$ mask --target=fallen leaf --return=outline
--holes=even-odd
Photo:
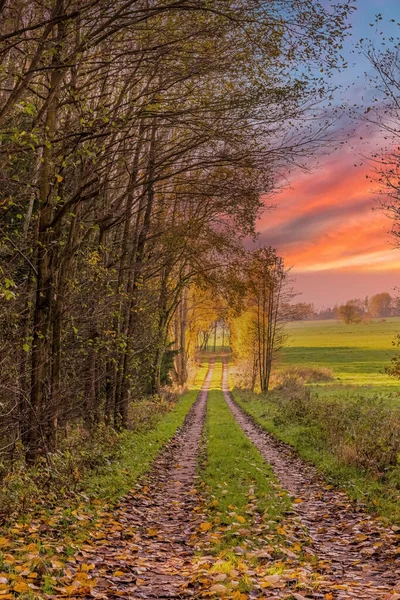
[[[13,588],[13,591],[20,593],[31,591],[29,585],[25,582],[21,581],[17,583],[16,583]]]
[[[227,590],[226,586],[225,586],[221,584],[216,584],[212,586],[209,591],[212,593],[217,594],[225,594]]]

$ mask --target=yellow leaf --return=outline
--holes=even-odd
[[[207,522],[204,522],[200,524],[200,529],[202,532],[206,532],[210,530],[212,526],[211,523]]]
[[[93,570],[95,567],[95,565],[91,563],[91,564],[82,563],[84,564],[80,565],[80,570],[84,572],[87,572]]]
[[[332,586],[334,589],[343,590],[347,590],[347,586],[345,585],[336,584]]]
[[[30,591],[30,587],[29,586],[26,582],[22,581],[20,581],[14,585],[13,590],[16,592],[21,593],[25,592]]]
[[[114,578],[115,577],[120,577],[124,576],[125,573],[119,570],[118,570],[113,573]]]
[[[6,538],[4,537],[0,537],[0,547],[5,547],[10,545],[10,541]]]
[[[14,564],[16,559],[15,558],[13,555],[9,554],[5,554],[3,557],[3,560],[8,563],[10,564]]]
[[[158,535],[158,531],[157,530],[153,528],[151,528],[147,529],[147,532],[146,532],[149,537],[154,537]]]
[[[293,550],[297,552],[299,552],[303,549],[302,548],[300,543],[297,543],[293,545]]]
[[[63,590],[67,595],[71,595],[76,594],[78,588],[72,585],[71,585],[63,588]]]
[[[246,520],[243,516],[239,515],[238,517],[237,515],[237,519],[241,524],[242,522],[242,524],[246,522]]]
[[[304,501],[300,498],[296,498],[294,501],[295,504],[298,504],[303,502]]]

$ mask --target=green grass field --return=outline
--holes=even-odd
[[[384,369],[389,363],[396,350],[392,344],[395,335],[400,332],[400,317],[384,319],[376,319],[369,322],[347,325],[340,321],[305,321],[288,324],[286,329],[288,336],[287,344],[281,355],[280,368],[291,366],[327,367],[333,371],[334,381],[322,385],[324,394],[337,393],[339,388],[342,392],[357,386],[357,390],[361,393],[368,392],[388,394],[395,394],[400,392],[400,382],[384,373]]]

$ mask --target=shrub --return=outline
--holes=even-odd
[[[273,375],[273,387],[279,388],[283,389],[291,385],[294,380],[301,384],[320,383],[328,382],[334,380],[333,373],[331,369],[324,367],[295,366],[284,370],[275,372]]]
[[[49,507],[56,505],[63,498],[69,498],[84,489],[85,479],[89,473],[101,467],[109,465],[121,457],[126,433],[118,433],[113,429],[104,425],[99,425],[89,430],[80,422],[68,427],[63,438],[59,440],[58,450],[41,457],[34,465],[27,466],[22,445],[17,444],[12,459],[5,457],[0,464],[0,522],[25,513],[36,506],[45,505]],[[171,394],[165,397],[154,397],[130,403],[129,426],[131,430],[143,432],[156,427],[159,420],[173,407],[176,396]]]
[[[330,451],[346,464],[355,466],[368,471],[378,478],[385,477],[394,469],[398,470],[400,463],[400,412],[393,409],[377,396],[367,398],[360,396],[355,397],[349,402],[340,397],[330,400],[320,400],[316,394],[311,394],[303,385],[303,390],[298,384],[289,394],[290,388],[282,388],[283,393],[272,395],[271,399],[277,406],[275,424],[290,423],[299,423],[311,426],[317,426]]]

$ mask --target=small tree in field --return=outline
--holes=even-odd
[[[368,309],[371,316],[376,317],[389,317],[392,313],[392,298],[390,294],[386,292],[375,295],[371,297],[368,303]]]
[[[259,385],[262,392],[268,391],[273,363],[283,343],[283,324],[286,319],[283,313],[288,300],[285,285],[287,278],[287,272],[284,267],[283,259],[270,247],[255,250],[251,253],[247,270],[248,284],[248,304],[253,314],[252,327],[252,345],[254,349],[254,373],[258,373]]]
[[[350,301],[345,304],[338,307],[338,317],[342,320],[347,324],[357,323],[361,321],[361,316],[362,314],[360,309],[357,305]]]

